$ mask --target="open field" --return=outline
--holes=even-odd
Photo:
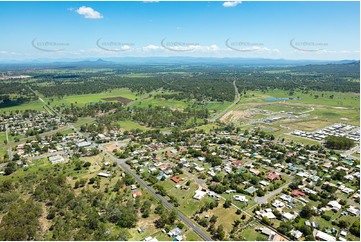
[[[49,101],[51,106],[59,106],[64,105],[68,106],[72,104],[80,106],[84,106],[86,104],[100,102],[104,102],[103,98],[117,98],[122,97],[127,99],[134,100],[138,97],[128,89],[124,88],[119,88],[121,89],[113,89],[109,91],[95,94],[74,95],[66,96],[65,97],[61,99],[55,98],[52,100],[48,98],[44,98],[43,97],[44,101]]]
[[[41,101],[37,100],[27,103],[25,103],[20,105],[8,107],[2,108],[0,109],[0,113],[5,113],[14,112],[18,110],[18,111],[33,110],[45,111],[44,106],[43,108],[44,104]]]
[[[138,129],[143,130],[147,130],[150,128],[141,125],[136,122],[129,120],[126,120],[122,121],[114,122],[120,126],[120,129],[125,130],[133,130]]]

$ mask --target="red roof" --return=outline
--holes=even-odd
[[[138,197],[142,195],[142,192],[140,191],[134,191],[133,193],[133,197]]]
[[[183,179],[178,177],[179,178],[176,177],[172,177],[171,180],[176,183],[178,183]]]
[[[242,166],[244,163],[240,161],[236,161],[238,160],[232,162],[232,164],[236,166]]]
[[[304,196],[306,195],[302,192],[298,190],[293,190],[292,193],[292,195],[297,196]]]
[[[276,180],[274,179],[280,180],[280,178],[279,174],[276,173],[272,171],[271,171],[267,173],[268,176],[266,177],[270,180]]]
[[[161,165],[163,166],[159,166],[159,169],[163,171],[169,168],[171,166],[167,165]]]

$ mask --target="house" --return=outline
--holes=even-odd
[[[172,177],[171,180],[176,183],[180,183],[178,182],[182,181],[182,178],[178,177]]]
[[[140,191],[134,191],[132,195],[134,199],[135,198],[138,197],[142,195],[142,192]]]
[[[331,206],[331,209],[335,211],[339,211],[341,208],[342,207],[341,204],[340,204],[336,201],[331,201],[327,204],[330,208]]]
[[[170,231],[169,231],[168,235],[171,237],[176,237],[180,235],[182,231],[181,230],[181,229],[177,227],[175,228]]]
[[[105,173],[101,172],[99,174],[98,172],[98,176],[107,178],[110,177],[110,174]]]
[[[343,231],[340,232],[340,235],[344,237],[348,236],[347,235],[347,232],[343,230]]]
[[[77,143],[78,148],[81,148],[86,147],[91,145],[91,143],[87,141],[85,141]]]
[[[199,172],[201,172],[205,170],[205,168],[197,166],[194,168]]]
[[[298,230],[294,230],[294,229],[290,231],[290,233],[294,238],[298,239],[302,237],[303,233]]]
[[[286,220],[291,220],[295,218],[297,216],[295,215],[287,212],[282,214],[282,218]]]
[[[272,171],[271,171],[267,173],[267,179],[271,180],[271,181],[275,180],[279,180],[281,179],[279,175],[279,174],[276,173]]]
[[[251,168],[249,171],[255,175],[258,176],[260,173],[260,171],[256,169]]]
[[[153,238],[150,236],[146,238],[142,241],[153,242],[157,242],[159,241],[155,238]]]
[[[359,210],[352,206],[351,206],[347,209],[347,213],[348,212],[351,214],[356,216],[360,215],[360,210]]]
[[[262,217],[263,219],[263,217],[267,217],[269,219],[276,219],[276,217],[273,213],[271,209],[268,209],[264,210],[256,211],[256,214]]]
[[[288,195],[284,194],[283,193],[280,197],[280,199],[284,200],[282,201],[293,202],[294,198]]]
[[[336,238],[328,234],[323,232],[316,229],[314,229],[313,234],[315,238],[320,240],[327,241],[336,241]]]
[[[275,200],[272,204],[273,207],[280,208],[284,207],[286,205],[284,203],[278,200]]]
[[[137,186],[133,184],[132,186],[131,184],[131,190],[133,190],[137,189]]]
[[[302,192],[298,190],[293,190],[291,193],[292,195],[296,197],[300,196],[304,196],[306,195]]]
[[[148,169],[150,173],[151,172],[152,173],[157,171],[157,168],[153,167],[152,167]]]
[[[271,229],[263,227],[264,228],[259,228],[256,230],[260,231],[263,235],[264,234],[268,236],[274,235],[276,233],[271,230]]]
[[[65,161],[65,160],[62,156],[56,155],[57,156],[53,156],[49,157],[49,161],[53,164],[61,163]]]
[[[248,200],[245,196],[235,195],[233,197],[234,200],[247,203],[248,201]]]
[[[199,190],[197,190],[195,195],[192,197],[197,200],[201,200],[201,198],[203,198],[206,194],[206,192]]]

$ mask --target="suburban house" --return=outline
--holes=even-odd
[[[291,193],[292,195],[296,197],[300,196],[304,196],[306,195],[302,192],[298,190],[293,190]]]
[[[195,195],[192,197],[197,200],[201,200],[201,198],[203,198],[206,194],[206,192],[199,190],[197,190]]]
[[[336,201],[331,201],[327,204],[330,208],[331,206],[331,209],[335,211],[339,211],[341,208],[342,207],[341,204],[340,204]]]
[[[182,178],[176,177],[172,177],[171,180],[176,183],[180,183],[178,182],[182,181]]]
[[[314,229],[313,234],[315,238],[320,240],[327,241],[336,241],[336,238],[324,232]]]
[[[271,181],[275,180],[279,180],[281,179],[279,175],[280,174],[278,174],[273,171],[269,171],[267,174],[267,179],[271,180]]]

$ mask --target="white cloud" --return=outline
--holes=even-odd
[[[153,45],[149,45],[142,48],[144,51],[149,51],[161,49],[161,47],[159,46]]]
[[[242,3],[242,1],[227,1],[223,3],[223,6],[226,7],[234,7]]]
[[[96,11],[92,8],[90,7],[83,6],[76,10],[76,12],[81,15],[82,15],[86,18],[91,19],[100,19],[104,17],[100,13]]]

